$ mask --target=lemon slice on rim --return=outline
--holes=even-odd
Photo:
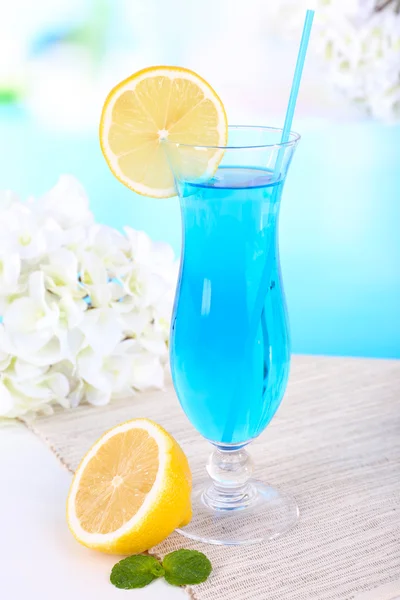
[[[184,144],[209,147],[226,145],[228,132],[227,117],[221,100],[208,83],[192,71],[178,67],[158,66],[141,70],[123,81],[111,90],[104,104],[100,124],[100,143],[103,154],[113,174],[124,184],[139,194],[160,198],[164,198],[176,195],[173,177],[162,142],[164,140]],[[195,169],[198,174],[213,176],[224,153],[220,148],[212,148],[205,151]]]
[[[176,528],[187,524],[191,518],[191,474],[187,459],[177,442],[162,427],[147,419],[133,419],[108,431],[96,442],[83,459],[76,472],[70,490],[67,502],[67,519],[70,530],[77,540],[85,546],[108,553],[121,554],[141,553],[164,540]]]

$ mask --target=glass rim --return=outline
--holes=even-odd
[[[162,139],[162,143],[173,146],[197,149],[201,148],[206,149],[235,150],[258,149],[286,148],[297,144],[301,138],[301,135],[294,131],[289,131],[289,140],[286,142],[282,142],[269,144],[229,145],[214,145],[190,144],[170,141],[166,138]],[[279,133],[283,134],[283,128],[266,126],[250,125],[228,125],[228,131],[233,130],[258,130]]]

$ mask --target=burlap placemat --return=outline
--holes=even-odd
[[[301,511],[301,520],[296,529],[279,539],[269,543],[246,547],[224,547],[198,544],[174,534],[153,551],[160,555],[182,547],[196,548],[206,552],[213,564],[213,574],[207,582],[187,591],[196,600],[348,600],[359,597],[369,600],[392,600],[400,595],[400,536],[400,361],[294,357],[288,392],[277,415],[262,436],[251,445],[257,476],[295,495]],[[103,408],[84,407],[35,420],[29,427],[45,440],[67,468],[73,471],[84,453],[106,429],[129,418],[145,416],[156,420],[176,437],[189,457],[194,477],[201,477],[210,448],[192,427],[181,410],[172,390],[139,395]]]

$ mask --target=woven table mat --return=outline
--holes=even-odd
[[[393,600],[400,597],[400,361],[294,356],[288,390],[280,409],[264,433],[250,447],[256,466],[256,476],[294,495],[299,503],[301,518],[297,528],[275,541],[259,545],[240,547],[224,547],[199,544],[174,534],[153,550],[158,556],[183,547],[200,549],[208,555],[214,567],[213,574],[207,582],[188,590],[190,597],[200,600]],[[86,406],[37,419],[28,426],[44,439],[66,467],[73,472],[84,453],[105,430],[127,419],[143,416],[156,420],[178,439],[190,461],[194,478],[202,478],[210,447],[193,428],[183,413],[172,389],[161,392],[140,394],[101,408]]]

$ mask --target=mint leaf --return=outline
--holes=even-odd
[[[204,582],[209,576],[212,570],[211,564],[209,560],[203,553],[193,550],[183,549],[169,553],[165,556],[162,563],[165,571],[164,575],[167,582],[173,585],[177,586],[198,584]]]
[[[112,584],[118,588],[126,589],[141,588],[146,586],[151,583],[154,579],[164,576],[164,569],[160,564],[153,556],[145,555],[133,555],[122,560],[113,566],[110,576],[110,580]]]

